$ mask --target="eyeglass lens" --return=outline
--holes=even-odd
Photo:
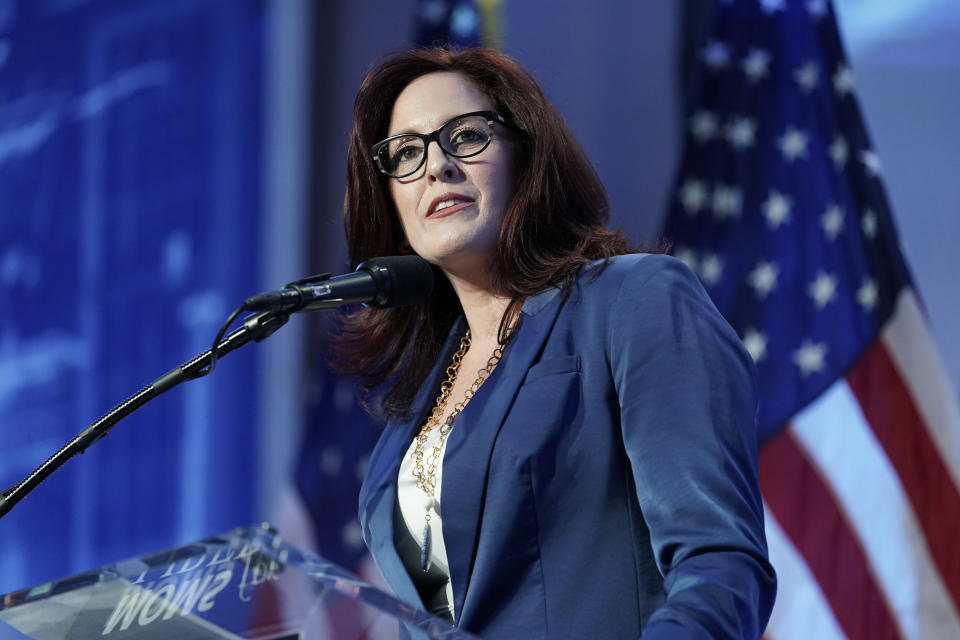
[[[491,138],[490,126],[485,116],[469,116],[448,122],[439,130],[437,138],[439,145],[444,152],[455,157],[469,157],[483,151],[489,143]],[[409,135],[399,137],[390,141],[378,150],[378,158],[380,165],[388,175],[400,177],[415,172],[425,160],[426,150],[424,139],[418,136]]]

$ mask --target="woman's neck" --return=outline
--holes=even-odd
[[[450,274],[446,274],[459,300],[472,335],[473,342],[495,344],[498,340],[500,325],[504,314],[510,302],[509,297],[493,293],[488,287],[482,286],[473,281],[460,278]]]

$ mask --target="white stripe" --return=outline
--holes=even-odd
[[[926,321],[912,290],[907,289],[900,296],[893,316],[882,332],[882,341],[908,389],[933,441],[952,476],[955,485],[960,490],[960,407],[930,335]]]
[[[896,473],[875,437],[845,380],[841,379],[827,390],[818,400],[794,417],[792,428],[799,442],[832,489],[863,547],[876,579],[892,610],[904,638],[960,638],[960,620],[933,562],[921,530]]]
[[[766,534],[771,562],[777,572],[778,582],[776,601],[764,636],[773,640],[844,640],[845,636],[815,578],[811,573],[803,558],[793,545],[771,513],[765,506]]]

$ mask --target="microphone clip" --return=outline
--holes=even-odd
[[[329,272],[310,276],[285,284],[283,288],[296,288],[302,285],[310,285],[328,280],[332,277],[332,273]]]
[[[241,310],[248,311],[281,310],[296,309],[302,307],[307,297],[301,287],[310,286],[329,280],[333,274],[328,272],[310,276],[285,284],[281,290],[274,291],[253,296],[244,301]]]

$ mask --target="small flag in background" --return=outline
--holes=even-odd
[[[367,556],[357,516],[357,502],[368,456],[380,432],[357,403],[355,386],[348,381],[340,379],[322,362],[322,354],[310,372],[307,387],[307,426],[305,430],[296,470],[295,481],[299,494],[313,521],[317,547],[325,558],[350,570],[356,570]]]
[[[833,10],[825,0],[726,0],[718,3],[712,29],[700,52],[699,84],[689,116],[682,164],[665,232],[678,256],[694,269],[755,360],[760,380],[760,480],[765,502],[771,558],[780,578],[778,596],[766,638],[960,638],[960,490],[960,410],[932,343],[922,308],[900,251],[882,182],[882,165],[869,140],[854,95],[854,76],[845,58]]]

